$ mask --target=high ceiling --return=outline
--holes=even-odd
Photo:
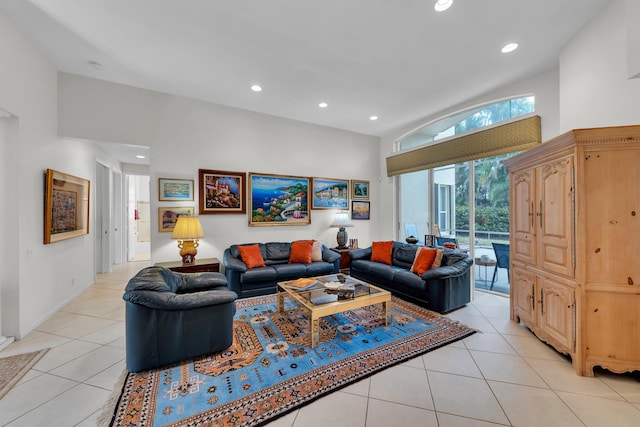
[[[559,53],[572,36],[605,6],[608,0],[454,0],[452,8],[438,14],[434,9],[434,0],[33,0],[0,0],[0,12],[31,40],[60,71],[95,78],[375,136],[385,135],[422,117],[428,116],[494,89],[557,66]],[[508,55],[499,51],[508,42],[517,42],[520,48]],[[254,83],[263,86],[262,93],[249,90]],[[318,108],[319,102],[329,103],[327,108]],[[368,119],[373,115],[380,117],[375,122]]]

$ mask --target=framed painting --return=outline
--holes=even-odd
[[[260,174],[250,173],[249,178],[250,207],[249,214],[249,226],[300,225],[307,225],[311,223],[308,196],[310,179],[305,177]]]
[[[90,181],[47,168],[45,175],[45,204],[44,227],[44,244],[49,244],[84,235],[89,234],[89,213]]]
[[[348,209],[349,191],[349,180],[343,180],[327,178],[313,178],[312,179],[312,184],[311,209]]]
[[[233,172],[203,169],[199,169],[199,214],[242,214],[246,213],[246,173],[242,172]]]
[[[159,178],[158,186],[159,190],[159,201],[194,201],[194,180],[177,179]]]
[[[370,201],[360,201],[352,200],[352,220],[370,220]]]
[[[369,199],[369,192],[370,186],[369,181],[359,180],[351,180],[351,184],[352,190],[351,194],[353,199]]]
[[[159,207],[158,210],[158,232],[172,232],[174,229],[177,221],[180,216],[194,216],[194,207]]]

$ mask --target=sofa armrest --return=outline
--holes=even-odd
[[[182,282],[178,290],[178,293],[186,293],[199,292],[214,289],[221,287],[227,287],[227,282],[225,277],[221,273],[211,272],[201,272],[199,273],[180,273],[182,277]]]
[[[352,261],[362,259],[371,259],[372,249],[373,248],[369,247],[368,248],[358,249],[353,250],[349,252]]]
[[[227,290],[218,289],[214,290],[194,293],[176,294],[171,292],[141,291],[126,292],[122,299],[131,303],[141,305],[151,309],[167,310],[172,311],[196,308],[219,305],[234,302],[237,298],[237,293]]]
[[[470,268],[472,264],[471,258],[465,258],[449,266],[444,266],[433,269],[428,270],[420,277],[426,281],[450,277],[454,277],[465,274]]]
[[[243,273],[247,271],[247,267],[245,263],[240,259],[233,257],[228,249],[225,249],[223,256],[223,263],[225,270],[234,270]]]
[[[340,259],[340,254],[324,246],[322,254],[323,261],[330,263],[334,263],[337,262],[335,261]]]

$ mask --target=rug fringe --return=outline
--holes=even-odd
[[[112,392],[101,410],[101,414],[97,420],[97,427],[107,427],[111,426],[115,416],[116,407],[120,400],[120,398],[123,393],[124,386],[129,373],[126,368],[115,383]]]

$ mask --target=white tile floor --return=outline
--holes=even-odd
[[[271,423],[270,427],[357,426],[438,426],[442,427],[511,425],[516,426],[578,426],[611,427],[640,426],[640,383],[630,376],[599,372],[595,378],[577,377],[568,360],[537,339],[527,329],[509,321],[507,298],[478,292],[473,303],[449,315],[482,332],[379,373],[321,399]],[[124,316],[123,289],[128,279],[149,262],[136,262],[114,268],[114,273],[99,276],[97,283],[25,338],[12,344],[0,353],[0,357],[46,348],[52,348],[22,380],[0,402],[0,426],[94,426],[101,409],[125,366]]]

